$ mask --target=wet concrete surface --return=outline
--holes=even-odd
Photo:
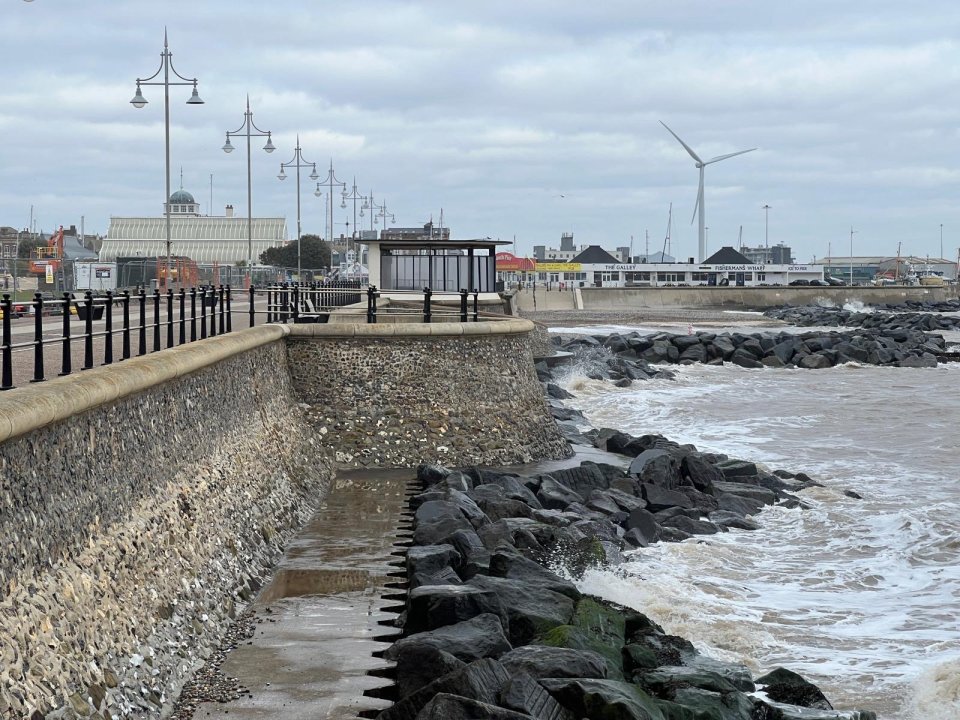
[[[202,703],[193,718],[263,718],[353,720],[359,713],[389,707],[390,701],[364,696],[364,692],[389,687],[393,681],[367,673],[387,670],[394,664],[373,656],[374,652],[387,648],[390,641],[382,639],[398,631],[392,625],[398,600],[384,597],[398,592],[386,586],[399,580],[389,575],[400,570],[395,563],[402,559],[393,554],[410,533],[401,528],[408,493],[415,490],[414,471],[343,471],[335,481],[324,506],[290,543],[268,586],[264,587],[254,604],[256,627],[252,641],[233,650],[220,668],[225,675],[235,677],[246,690],[241,698],[225,704]]]

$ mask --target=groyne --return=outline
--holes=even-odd
[[[569,451],[543,400],[526,337],[534,327],[528,321],[508,320],[498,323],[437,325],[339,326],[334,334],[321,327],[265,325],[0,394],[0,669],[0,717],[152,717],[167,712],[179,686],[213,653],[230,622],[257,593],[286,542],[322,502],[334,467],[372,463],[399,467],[423,456],[507,462],[566,455]],[[353,421],[338,427],[344,415]]]

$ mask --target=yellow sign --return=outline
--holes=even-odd
[[[581,263],[569,263],[563,262],[559,263],[553,262],[536,262],[536,272],[581,272]]]
[[[46,275],[45,279],[47,284],[52,284],[54,281],[54,270],[52,265],[48,263],[45,269],[45,275]]]

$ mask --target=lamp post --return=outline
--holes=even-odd
[[[943,252],[943,223],[941,223],[940,226],[940,257],[941,261],[944,257]]]
[[[238,130],[226,132],[226,141],[222,149],[229,154],[234,148],[230,141],[231,136],[245,136],[247,153],[247,174],[248,216],[247,220],[248,238],[247,273],[248,288],[252,285],[252,190],[251,167],[251,136],[268,137],[263,150],[270,154],[275,150],[270,131],[262,131],[254,124],[248,94],[246,104],[246,109],[243,123]]]
[[[383,230],[387,230],[387,218],[389,217],[391,223],[396,222],[394,214],[387,211],[387,207],[385,202],[381,205],[372,204],[372,207],[378,211],[375,216],[374,223],[379,223],[379,219],[383,217]]]
[[[768,203],[761,207],[765,212],[765,249],[768,254],[769,248],[769,210],[771,207]]]
[[[357,242],[355,237],[357,230],[357,200],[363,200],[359,215],[362,219],[365,209],[371,209],[367,201],[367,197],[359,194],[354,176],[352,188],[350,192],[343,191],[342,196],[341,208],[346,208],[346,200],[352,200],[353,206],[353,214],[354,218],[353,223],[353,250],[357,251]]]
[[[147,102],[141,91],[141,85],[164,86],[165,155],[165,200],[164,204],[166,223],[166,271],[164,281],[165,288],[169,288],[169,280],[171,268],[171,231],[170,208],[170,131],[169,108],[169,85],[192,85],[193,89],[192,93],[186,104],[196,105],[204,104],[198,95],[196,78],[190,79],[181,76],[174,68],[172,64],[172,54],[168,48],[167,34],[165,29],[164,40],[164,46],[161,56],[161,64],[157,71],[151,76],[144,79],[136,78],[136,94],[130,102],[136,108],[142,108]],[[169,80],[171,71],[181,82]],[[163,72],[163,80],[152,81]],[[179,286],[180,279],[178,275],[177,284]]]
[[[849,283],[852,288],[853,284],[853,236],[856,232],[851,225],[850,234],[850,248],[849,271]]]
[[[310,167],[312,170],[310,178],[315,180],[318,176],[316,169],[316,164],[307,162],[303,160],[299,143],[299,136],[297,136],[295,151],[294,156],[291,161],[285,163],[281,163],[281,170],[278,179],[283,180],[287,178],[283,170],[288,167],[292,167],[296,168],[297,206],[297,261],[298,281],[300,281],[302,272],[301,263],[301,213],[300,190],[300,168]]]
[[[320,189],[322,187],[328,188],[329,196],[329,200],[328,207],[329,213],[328,217],[329,221],[329,235],[327,239],[333,244],[334,224],[334,215],[333,204],[334,188],[339,188],[345,191],[346,184],[336,179],[331,158],[328,174],[324,181],[318,182],[315,192],[315,196],[320,197],[322,193]]]

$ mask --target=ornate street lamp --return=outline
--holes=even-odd
[[[265,136],[267,140],[263,148],[267,153],[271,153],[275,150],[270,131],[262,131],[254,124],[248,94],[243,124],[236,131],[226,131],[226,141],[222,149],[229,154],[234,148],[230,141],[231,136],[246,136],[247,162],[248,232],[247,277],[248,287],[252,285],[252,266],[253,262],[252,249],[252,190],[251,167],[251,137],[256,136],[260,137]]]
[[[277,176],[281,181],[287,179],[283,169],[290,167],[296,168],[297,208],[297,268],[298,274],[297,281],[301,281],[302,270],[301,261],[301,234],[300,168],[305,168],[310,167],[312,170],[310,177],[311,180],[316,180],[318,176],[315,163],[306,162],[302,157],[301,148],[299,144],[299,136],[297,136],[295,151],[294,156],[291,161],[285,163],[281,163],[281,170],[279,175]]]
[[[130,102],[136,108],[141,109],[148,102],[141,93],[141,85],[164,86],[165,138],[165,188],[166,192],[164,201],[166,224],[166,272],[164,280],[164,287],[168,289],[171,270],[171,231],[170,208],[170,130],[169,107],[169,85],[192,85],[193,89],[191,96],[185,103],[192,105],[204,104],[198,93],[197,86],[198,80],[186,78],[179,74],[172,66],[172,54],[168,48],[167,34],[165,29],[164,40],[164,46],[161,56],[161,64],[157,71],[151,76],[145,79],[137,78],[135,96]],[[183,82],[171,81],[169,76],[171,72]],[[163,72],[163,80],[152,81]],[[177,285],[179,288],[180,280],[178,275]]]

